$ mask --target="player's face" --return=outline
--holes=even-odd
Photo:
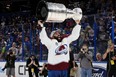
[[[53,36],[54,38],[55,39],[60,42],[61,42],[62,38],[61,40],[61,36],[60,32],[56,31],[58,32],[55,32]]]

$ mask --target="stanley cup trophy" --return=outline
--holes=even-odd
[[[58,3],[54,3],[42,1],[40,1],[37,6],[36,10],[36,14],[39,19],[45,22],[63,22],[65,19],[72,18],[75,20],[81,20],[82,16],[82,12],[81,8],[76,8],[72,9],[74,10],[68,9],[62,4]]]

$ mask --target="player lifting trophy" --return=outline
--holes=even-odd
[[[41,41],[41,43],[45,45],[47,47],[48,51],[47,70],[48,68],[48,77],[68,77],[69,60],[71,58],[69,57],[70,51],[69,53],[70,47],[70,43],[78,39],[78,38],[80,34],[81,26],[80,27],[79,23],[82,17],[82,12],[81,8],[74,8],[73,10],[69,9],[68,9],[62,4],[58,3],[54,3],[42,1],[40,1],[37,7],[37,11],[38,23],[41,27],[41,30],[39,36],[41,37],[39,37]],[[43,22],[55,22],[59,23],[64,21],[66,19],[70,19],[68,18],[73,18],[76,23],[76,24],[72,30],[71,34],[70,35],[66,37],[62,37],[61,33],[57,30],[51,32],[50,37],[50,39],[48,36],[46,31],[46,27],[44,26]]]

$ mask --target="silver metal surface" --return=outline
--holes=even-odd
[[[82,12],[81,8],[75,8],[72,10],[65,7],[65,5],[58,3],[45,2],[41,3],[41,2],[37,5],[39,5],[37,11],[38,9],[40,10],[36,13],[40,13],[37,15],[41,15],[39,16],[40,18],[41,19],[46,22],[62,22],[66,19],[69,18],[73,18],[75,20],[81,20],[82,16]]]
[[[63,4],[55,3],[51,3],[47,2],[49,11],[48,14],[48,18],[47,16],[46,22],[61,22],[65,20],[66,18],[66,8]]]

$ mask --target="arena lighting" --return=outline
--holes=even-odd
[[[10,4],[7,4],[6,7],[6,9],[10,9]]]
[[[7,4],[8,7],[10,7],[10,4]]]

